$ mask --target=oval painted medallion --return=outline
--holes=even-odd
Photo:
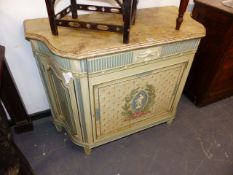
[[[143,90],[142,90],[138,92],[133,98],[131,102],[131,107],[134,113],[135,112],[143,111],[143,110],[147,104],[148,102],[148,94]]]

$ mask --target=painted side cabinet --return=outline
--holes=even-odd
[[[174,7],[165,7],[163,8],[154,8],[139,10],[137,16],[137,24],[132,27],[130,43],[126,45],[121,43],[121,35],[108,32],[76,30],[64,28],[59,28],[59,36],[53,36],[50,32],[49,24],[47,19],[40,19],[26,20],[24,24],[26,38],[30,40],[32,47],[44,84],[50,102],[54,124],[57,130],[65,129],[74,143],[83,147],[86,153],[90,153],[91,148],[95,147],[164,122],[171,123],[175,116],[178,103],[197,48],[201,37],[205,36],[205,31],[203,26],[191,19],[188,14],[179,32],[175,30],[175,19],[178,10]],[[107,21],[108,16],[100,14],[80,16],[80,18],[87,19],[91,17],[100,20]],[[118,16],[110,14],[110,18],[115,18],[116,23],[120,20]]]

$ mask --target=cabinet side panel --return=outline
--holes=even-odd
[[[34,50],[34,54],[36,58],[44,84],[49,100],[52,112],[53,118],[54,123],[56,127],[64,127],[75,143],[79,144],[83,141],[80,123],[80,116],[77,103],[76,104],[75,87],[75,81],[71,78],[68,83],[65,74],[73,74],[70,72],[66,72],[69,70],[64,70],[62,66],[60,68],[59,62],[54,61],[53,55],[49,54],[49,55],[41,52],[41,49],[37,48],[41,45],[34,41],[33,40]],[[60,58],[55,58],[58,59]]]

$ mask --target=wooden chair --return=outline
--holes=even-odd
[[[11,132],[10,128],[9,128],[6,115],[5,110],[2,104],[2,102],[6,102],[5,99],[5,95],[3,99],[1,95],[0,112],[0,174],[3,175],[32,175],[34,174],[30,165],[27,160],[22,153],[18,148],[14,142]],[[5,88],[7,85],[4,80],[5,75],[3,75],[7,72],[5,70],[4,55],[4,47],[0,46],[0,89],[2,90],[3,85]],[[17,96],[14,96],[15,93],[12,93],[10,99],[14,99],[17,101]],[[6,88],[11,89],[11,85]],[[15,111],[14,107],[10,108]],[[21,115],[20,110],[18,114],[19,115]],[[16,106],[16,111],[18,110]],[[7,92],[6,94],[10,95]]]
[[[54,8],[56,0],[45,0],[47,8],[48,15],[51,29],[53,35],[58,35],[58,31],[57,26],[69,27],[74,28],[85,28],[97,30],[101,30],[114,32],[118,32],[123,33],[123,43],[127,44],[128,42],[129,44],[129,38],[131,25],[135,23],[138,0],[115,0],[118,5],[118,7],[111,7],[91,5],[81,4],[77,4],[76,0],[70,0],[70,5],[56,14],[55,15],[55,10]],[[69,20],[63,18],[71,12],[72,14],[72,18],[74,19],[78,19],[78,15],[77,11],[80,10],[93,11],[109,13],[122,14],[123,18],[123,26],[117,25],[113,25],[96,23],[73,20]],[[183,21],[183,16],[188,4],[189,0],[181,0],[179,10],[179,14],[177,19],[176,28],[178,31]]]
[[[4,47],[0,45],[0,71],[1,79],[0,94],[0,98],[6,109],[11,118],[14,125],[15,125],[14,128],[17,133],[25,132],[28,131],[33,130],[33,124],[27,112],[23,103],[16,87],[13,79],[6,63],[4,52],[5,54],[5,49]]]
[[[122,33],[123,31],[123,43],[128,43],[129,41],[130,26],[135,23],[137,4],[138,4],[138,0],[125,0],[121,1],[119,0],[115,0],[119,7],[95,6],[97,5],[76,4],[76,0],[71,0],[71,4],[67,7],[59,12],[60,13],[55,14],[54,6],[56,0],[45,0],[47,8],[51,30],[53,35],[58,35],[57,25],[58,26],[77,28],[85,28],[97,30],[101,30],[114,32],[118,32]],[[78,15],[77,10],[94,11],[108,13],[122,14],[123,18],[124,24],[123,26],[117,25],[113,25],[96,23],[73,20],[62,19],[70,12],[72,13],[72,18],[74,19],[78,19]]]

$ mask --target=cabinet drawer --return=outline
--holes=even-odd
[[[230,69],[233,73],[233,49],[232,51],[232,55],[227,54],[224,59],[223,64],[223,69]]]
[[[232,91],[233,87],[233,67],[231,67],[229,68],[223,69],[219,70],[219,71],[216,77],[215,78],[214,82],[213,82],[211,95],[215,95],[221,93],[225,91],[228,91],[230,88]]]
[[[224,61],[223,65],[224,69],[229,69],[233,70],[233,40],[232,40],[229,45],[229,46],[225,52]],[[232,34],[233,36],[233,32],[232,30]]]
[[[183,54],[187,52],[196,52],[198,46],[200,41],[199,39],[193,39],[191,40],[184,41],[173,43],[168,43],[170,44],[156,46],[142,49],[130,51],[131,52],[124,52],[119,54],[109,55],[101,57],[90,59],[87,60],[87,67],[85,67],[85,61],[81,61],[81,70],[86,71],[87,69],[90,74],[94,73],[103,72],[111,70],[120,68],[121,67],[125,67],[136,64],[155,60],[160,61],[171,58],[169,57],[171,56]]]

